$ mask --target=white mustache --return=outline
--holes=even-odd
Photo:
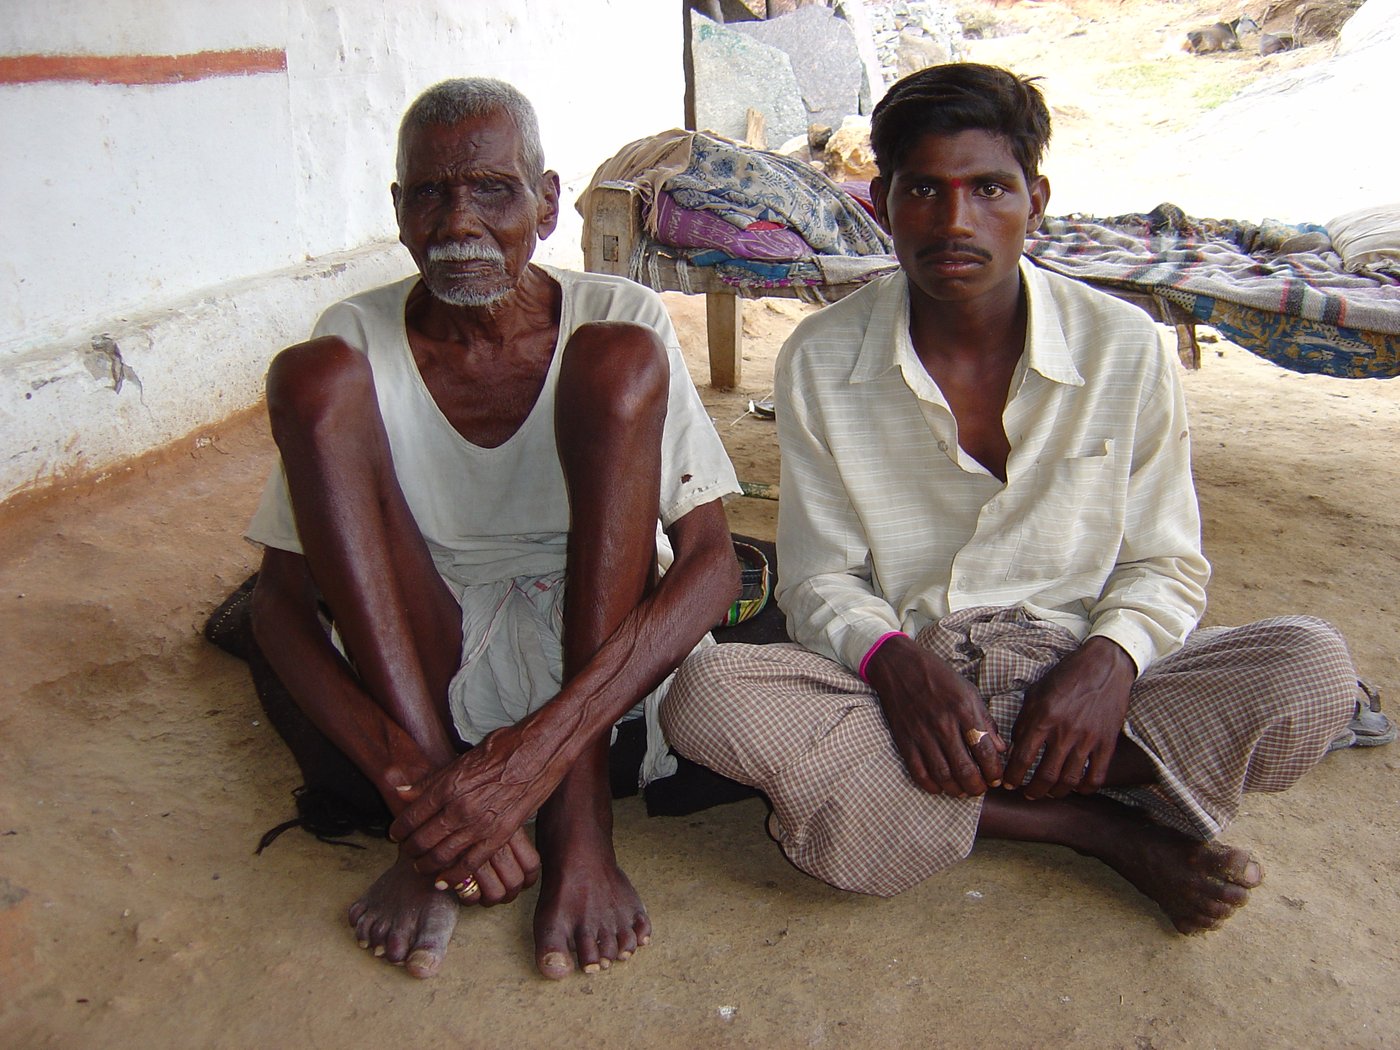
[[[427,257],[429,262],[459,262],[482,261],[503,265],[505,260],[502,252],[497,248],[477,242],[459,242],[455,243],[434,245],[428,248]]]

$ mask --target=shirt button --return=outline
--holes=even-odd
[[[938,447],[940,451],[946,452],[948,448],[948,443],[944,440],[938,440]]]
[[[992,499],[985,505],[985,509],[990,513],[996,513],[999,508],[999,503],[997,499]]]

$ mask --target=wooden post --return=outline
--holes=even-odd
[[[727,390],[737,387],[741,383],[742,329],[742,298],[732,292],[711,292],[706,294],[706,311],[711,385],[717,389]]]

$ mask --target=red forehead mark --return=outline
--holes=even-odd
[[[964,187],[965,183],[961,178],[950,178],[948,182],[949,187],[956,190]]]

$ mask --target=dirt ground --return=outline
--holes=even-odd
[[[888,902],[839,893],[791,868],[765,836],[757,800],[680,819],[648,819],[637,799],[617,804],[618,854],[648,905],[657,936],[637,958],[604,974],[552,984],[534,975],[529,937],[533,892],[514,906],[465,915],[440,977],[420,983],[356,950],[343,909],[391,859],[390,845],[361,839],[362,851],[331,847],[295,831],[254,857],[260,833],[289,816],[297,771],[260,712],[243,665],[200,639],[206,615],[254,567],[256,553],[239,538],[273,454],[264,418],[256,412],[212,430],[201,443],[8,515],[0,561],[0,1039],[3,1047],[514,1046],[1029,1047],[1400,1046],[1400,919],[1394,847],[1400,827],[1400,748],[1333,755],[1286,796],[1252,796],[1227,838],[1260,856],[1267,882],[1223,930],[1198,938],[1178,937],[1145,900],[1101,866],[1059,849],[1003,844],[980,846],[968,861]],[[1400,382],[1337,380],[1287,373],[1227,343],[1210,343],[1202,370],[1186,375],[1207,551],[1215,566],[1207,623],[1234,623],[1290,610],[1317,613],[1344,629],[1361,671],[1400,705],[1400,652],[1395,645],[1400,475]],[[1073,70],[1105,50],[1104,36],[1198,24],[1199,5],[1000,4],[997,15],[1037,22],[1041,43],[993,43],[998,59],[1034,73],[1037,45]],[[746,306],[745,388],[728,394],[701,389],[743,480],[778,481],[774,425],[745,414],[748,400],[767,395],[775,351],[803,307],[774,299]],[[1076,102],[1057,101],[1060,136],[1049,168],[1079,147],[1102,99],[1089,90]],[[703,303],[667,295],[698,382],[705,382]],[[772,536],[777,504],[742,498],[729,507],[735,529]],[[1132,154],[1122,140],[1142,123],[1122,102],[1125,123],[1105,129],[1104,166]],[[1260,60],[1224,55],[1207,68],[1176,62],[1185,76],[1243,76]]]

